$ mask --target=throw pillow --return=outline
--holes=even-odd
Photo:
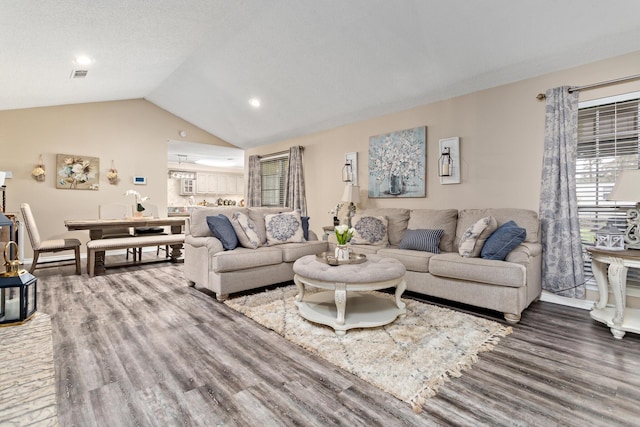
[[[484,259],[497,260],[504,260],[508,254],[525,240],[526,236],[526,229],[518,227],[518,225],[513,221],[509,221],[501,226],[488,238],[483,247],[481,253],[481,257]]]
[[[490,222],[490,217],[484,217],[479,220],[470,226],[463,234],[460,240],[458,247],[459,254],[464,257],[472,257],[476,243],[480,235],[488,226]]]
[[[285,213],[265,215],[265,224],[267,241],[267,245],[272,245],[286,243],[301,242],[305,242],[300,213],[294,211]]]
[[[482,232],[478,238],[477,238],[475,246],[471,255],[471,257],[481,257],[481,251],[485,244],[487,239],[496,231],[498,227],[496,218],[492,216],[489,216],[490,220],[488,225]]]
[[[222,243],[224,250],[230,250],[235,249],[238,245],[238,239],[231,222],[228,217],[222,214],[206,217],[207,223],[212,235],[218,239]]]
[[[352,226],[354,229],[354,233],[352,238],[350,241],[351,244],[388,245],[387,222],[387,218],[383,216],[365,216],[355,215],[352,219]]]
[[[242,246],[248,248],[255,249],[260,246],[260,239],[257,233],[255,223],[246,215],[240,212],[234,212],[231,219],[231,223],[239,241]]]
[[[404,234],[402,239],[399,245],[399,249],[407,249],[430,252],[440,254],[439,245],[441,238],[444,233],[444,229],[423,229],[413,230],[407,229]]]

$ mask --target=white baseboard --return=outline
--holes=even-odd
[[[541,301],[577,308],[587,310],[591,310],[593,307],[594,301],[586,300],[582,300],[560,296],[554,294],[547,291],[543,291],[540,298]]]

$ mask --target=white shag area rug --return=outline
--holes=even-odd
[[[376,328],[351,329],[343,336],[337,336],[332,328],[308,321],[299,316],[294,300],[297,293],[296,287],[292,285],[260,293],[227,300],[225,304],[315,354],[402,400],[410,404],[415,412],[419,412],[427,399],[436,394],[438,388],[451,377],[458,377],[476,361],[478,353],[492,350],[501,338],[511,333],[512,329],[499,323],[452,310],[403,298],[408,314],[388,325]],[[378,293],[392,299],[392,295]]]

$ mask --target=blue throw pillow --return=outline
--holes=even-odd
[[[415,230],[407,229],[404,234],[402,239],[399,245],[399,249],[407,249],[430,252],[440,254],[439,245],[441,238],[445,231],[441,229],[419,229]]]
[[[301,219],[302,223],[303,235],[305,240],[308,241],[309,237],[309,217],[307,216],[302,216]]]
[[[238,239],[230,220],[223,213],[216,216],[207,216],[206,220],[212,235],[218,239],[222,243],[224,250],[230,250],[235,249],[238,245]]]
[[[481,252],[481,258],[493,260],[504,260],[508,254],[525,240],[526,236],[526,229],[518,227],[518,225],[513,221],[509,221],[498,228],[494,233],[489,236],[484,245]]]

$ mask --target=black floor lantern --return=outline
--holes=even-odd
[[[37,289],[37,278],[24,269],[20,269],[19,260],[11,260],[11,253],[10,246],[15,244],[15,253],[18,254],[18,245],[14,242],[8,242],[4,248],[5,272],[0,274],[0,326],[3,326],[22,323],[30,319],[37,310],[37,301],[36,297]]]

